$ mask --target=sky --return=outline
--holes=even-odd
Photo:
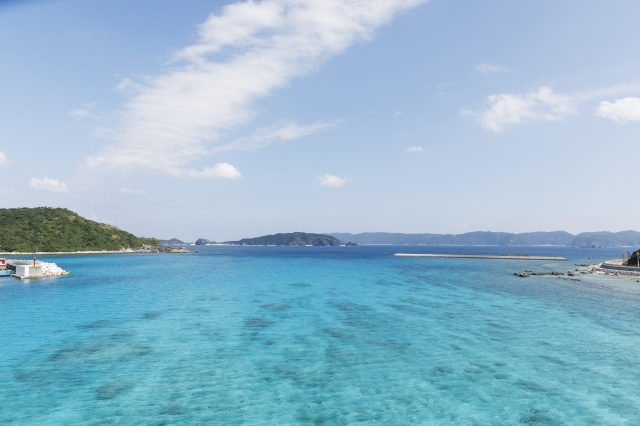
[[[68,208],[86,217],[115,225],[139,236],[224,241],[279,232],[353,232],[460,233],[475,231],[527,232],[565,230],[569,232],[640,230],[640,43],[640,1],[616,1],[335,0],[191,1],[147,0],[17,0],[0,2],[0,208],[48,206]]]

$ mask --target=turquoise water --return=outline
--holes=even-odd
[[[618,250],[552,248],[496,247],[377,247],[208,247],[199,255],[107,255],[43,257],[72,272],[72,276],[27,282],[11,279],[0,279],[0,424],[276,424],[515,425],[519,424],[640,425],[640,298],[634,294],[617,292],[554,277],[516,278],[512,272],[526,270],[569,270],[582,263],[618,256]],[[390,253],[397,252],[449,252],[565,255],[570,262],[532,262],[461,259],[392,258]]]

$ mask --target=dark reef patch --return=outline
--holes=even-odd
[[[149,312],[145,312],[147,313],[143,314],[142,319],[150,320],[155,319],[159,317],[161,313],[157,311],[153,311]]]
[[[111,382],[102,386],[96,390],[96,400],[108,400],[113,399],[126,392],[134,387],[128,382]]]
[[[274,321],[270,321],[262,318],[250,318],[245,321],[245,325],[249,328],[256,329],[260,329],[268,327],[272,325]]]
[[[520,379],[516,382],[516,385],[525,390],[535,392],[544,392],[544,388],[536,383],[531,381]]]
[[[520,423],[527,425],[550,425],[561,424],[555,421],[548,413],[539,409],[534,408],[525,413],[520,416]]]
[[[170,415],[175,416],[187,414],[186,413],[180,406],[176,405],[171,405],[161,408],[158,412],[162,415]]]
[[[339,303],[334,305],[341,311],[346,312],[362,312],[371,311],[371,308],[365,305],[355,304],[357,303]]]
[[[90,330],[99,329],[107,327],[111,325],[110,321],[104,320],[98,320],[93,322],[79,326],[80,329],[85,330]]]
[[[311,284],[303,283],[292,283],[288,286],[299,288],[304,288],[311,287]]]
[[[260,305],[261,308],[269,310],[278,311],[282,311],[290,309],[291,307],[290,305],[283,303],[270,303],[266,304]]]

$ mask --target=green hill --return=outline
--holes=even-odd
[[[156,238],[140,238],[121,230],[116,227],[86,219],[67,209],[59,208],[37,207],[39,208],[24,208],[0,209],[0,252],[60,252],[106,250],[119,250],[123,248],[139,249],[143,244],[156,246],[160,245]]]
[[[328,235],[299,232],[295,232],[293,233],[281,233],[259,237],[227,242],[227,244],[242,245],[267,245],[290,246],[303,246],[307,245],[320,246],[336,246],[343,245],[341,241],[334,237]]]

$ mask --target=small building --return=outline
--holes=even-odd
[[[42,266],[24,265],[16,265],[16,270],[13,276],[19,278],[42,278],[43,276]]]
[[[6,268],[14,272],[11,276],[22,279],[33,278],[43,278],[43,269],[42,265],[37,265],[36,262],[17,260],[9,260],[6,264]]]

